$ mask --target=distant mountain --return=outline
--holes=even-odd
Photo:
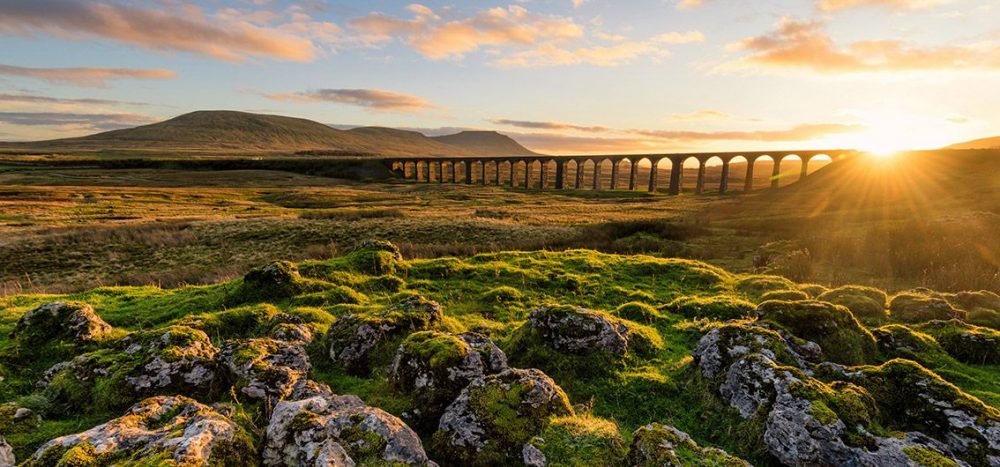
[[[124,150],[242,152],[266,151],[271,152],[290,152],[307,151],[320,153],[327,152],[405,156],[413,155],[444,156],[510,154],[533,154],[506,136],[494,133],[482,132],[490,135],[471,139],[463,133],[456,135],[458,141],[470,144],[453,144],[415,132],[379,127],[366,127],[349,130],[340,130],[308,119],[232,111],[196,111],[161,122],[132,128],[110,131],[82,137],[23,143],[0,143],[0,147],[36,150]]]
[[[435,137],[431,138],[445,144],[462,148],[474,154],[492,156],[515,155],[532,155],[536,153],[526,148],[510,137],[493,131],[464,131],[457,134]]]
[[[946,149],[1000,149],[1000,136],[978,139],[966,142],[954,144],[947,147]]]

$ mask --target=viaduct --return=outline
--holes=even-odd
[[[404,157],[383,159],[394,172],[407,179],[429,182],[501,185],[502,174],[508,174],[503,182],[510,187],[537,188],[552,186],[557,190],[568,189],[584,189],[584,175],[591,172],[589,189],[602,191],[602,167],[610,161],[610,190],[620,189],[620,168],[627,160],[628,190],[636,190],[641,185],[651,192],[656,191],[660,185],[658,180],[661,164],[668,161],[670,168],[668,193],[676,195],[682,191],[684,166],[692,159],[698,162],[695,192],[702,193],[705,189],[706,164],[714,158],[721,162],[721,177],[718,191],[723,194],[729,190],[730,166],[736,159],[746,160],[746,170],[743,191],[753,190],[754,166],[759,159],[768,158],[773,161],[771,188],[778,188],[781,160],[794,156],[801,160],[800,179],[807,177],[809,160],[823,156],[836,160],[856,154],[855,150],[807,150],[803,151],[779,151],[637,155],[557,156],[534,155],[526,156],[418,157]],[[643,180],[639,180],[638,167],[643,163],[652,168]],[[550,180],[552,169],[554,165],[554,180]],[[492,172],[492,180],[488,180],[487,172]]]

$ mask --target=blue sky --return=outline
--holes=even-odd
[[[1000,126],[1000,5],[993,0],[800,0],[776,1],[710,0],[552,0],[436,2],[336,1],[286,2],[259,0],[185,2],[176,0],[126,2],[70,0],[8,0],[0,4],[0,141],[72,136],[156,121],[198,109],[230,109],[298,116],[330,124],[395,126],[440,133],[463,128],[494,129],[514,136],[532,148],[549,152],[578,153],[845,147],[876,149],[938,146],[965,139],[996,135]]]

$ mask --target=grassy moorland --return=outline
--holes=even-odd
[[[24,294],[5,298],[0,309],[0,351],[0,392],[3,432],[19,459],[35,459],[40,466],[72,461],[107,462],[113,459],[41,444],[54,437],[78,432],[113,418],[144,397],[179,391],[226,410],[244,434],[245,452],[256,452],[272,439],[282,405],[249,396],[257,378],[269,378],[277,360],[253,360],[267,341],[292,325],[311,362],[298,377],[329,385],[335,393],[358,395],[367,404],[402,418],[417,432],[430,458],[471,464],[519,461],[523,443],[533,444],[554,465],[633,465],[665,454],[713,465],[741,465],[737,459],[704,447],[715,446],[762,466],[789,461],[768,433],[780,427],[767,396],[748,414],[727,386],[735,374],[764,389],[755,372],[732,370],[762,355],[793,383],[776,392],[806,405],[802,416],[829,428],[854,456],[905,438],[906,448],[881,448],[918,462],[960,460],[986,466],[996,449],[980,444],[977,430],[1000,425],[1000,331],[1000,297],[987,293],[943,294],[924,289],[893,295],[866,287],[828,288],[773,276],[739,275],[698,261],[606,254],[585,250],[489,253],[466,257],[404,260],[390,243],[368,243],[357,250],[329,259],[273,264],[231,281],[172,289],[152,287],[104,287],[67,295]],[[461,389],[447,386],[445,377],[419,391],[393,359],[410,358],[445,374],[471,351],[456,335],[475,331],[497,343],[511,368],[538,368],[558,385],[555,400],[528,414],[518,402],[532,386],[489,386],[471,392],[469,404],[491,440],[488,450],[464,451],[438,419]],[[159,387],[133,387],[155,359],[215,369],[215,380],[193,387],[174,379]],[[71,310],[92,309],[109,327],[83,340],[58,320],[42,320],[36,307],[51,302],[71,303]],[[687,431],[699,446],[670,437],[671,454],[653,450],[641,428],[655,422]],[[355,444],[347,444],[352,457],[377,466],[384,443],[371,431]],[[973,417],[973,426],[927,425],[940,415],[934,399]],[[914,431],[941,441],[962,432],[972,443],[962,447],[909,439]],[[233,346],[255,365],[249,374],[226,367]],[[321,415],[306,411],[285,428],[304,435]],[[174,411],[159,417],[150,430],[182,423]],[[593,326],[613,326],[620,341],[600,337]],[[32,417],[11,418],[18,407],[30,409]],[[216,462],[233,461],[232,454],[212,453]],[[373,337],[364,333],[370,324],[385,330]],[[347,353],[361,342],[372,344],[356,355]],[[138,462],[125,450],[116,461]],[[586,350],[570,347],[576,338],[586,343]],[[170,346],[144,348],[158,339]],[[46,370],[76,356],[72,364]],[[717,367],[729,368],[729,380]]]

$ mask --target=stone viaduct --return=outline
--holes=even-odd
[[[800,179],[807,177],[809,160],[824,156],[835,160],[855,154],[854,150],[806,150],[802,151],[778,151],[641,155],[553,156],[538,155],[526,156],[414,157],[387,158],[383,160],[394,172],[407,179],[429,182],[501,185],[501,175],[506,173],[504,184],[513,187],[529,188],[533,186],[542,189],[549,185],[557,189],[581,189],[602,190],[603,166],[610,161],[610,190],[620,190],[620,167],[627,161],[628,179],[628,191],[644,187],[651,193],[659,188],[661,163],[670,163],[668,194],[678,194],[683,190],[684,166],[692,159],[697,161],[697,178],[694,191],[699,194],[705,191],[706,165],[715,158],[722,167],[718,191],[723,194],[729,190],[730,166],[738,158],[746,162],[743,192],[753,190],[754,166],[759,159],[768,158],[773,161],[770,183],[772,188],[778,188],[781,163],[785,158],[796,157],[801,161]],[[643,164],[651,169],[643,180],[639,180],[639,167]],[[589,187],[584,186],[584,178],[587,173],[591,174]],[[549,179],[552,166],[554,166],[554,180]],[[487,179],[487,172],[492,172],[492,180]]]

